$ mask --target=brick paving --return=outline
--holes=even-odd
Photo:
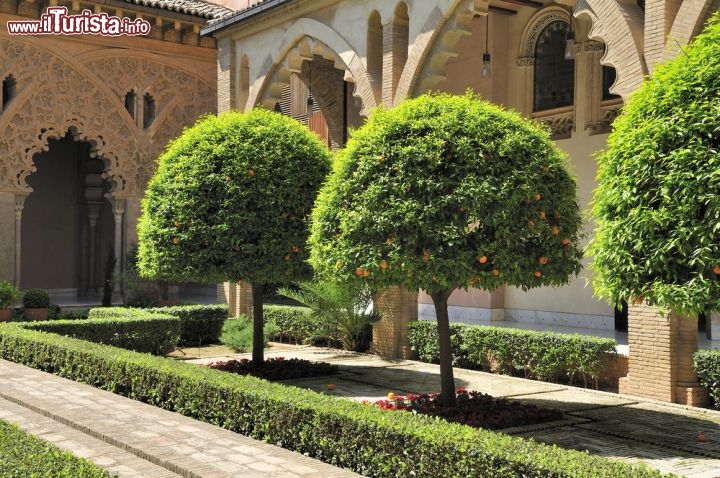
[[[636,463],[641,462],[662,471],[692,478],[720,478],[720,411],[676,405],[642,398],[460,369],[455,369],[456,386],[548,407],[558,408],[565,412],[565,419],[553,423],[510,429],[503,432],[569,448],[584,450],[613,459]],[[341,365],[341,374],[331,377],[294,380],[285,383],[355,400],[377,400],[385,397],[389,391],[404,393],[436,392],[440,389],[439,366],[412,361],[383,359],[376,356],[305,346],[275,344],[265,352],[268,357],[302,358]],[[249,356],[245,354],[234,354],[226,347],[217,346],[200,349],[187,349],[176,355],[197,363]],[[328,382],[336,386],[332,392],[327,391]],[[705,441],[698,440],[703,434]]]
[[[234,433],[224,429],[85,385],[9,362],[0,359],[0,419],[18,424],[21,428],[53,443],[62,449],[75,453],[124,478],[160,478],[181,476],[194,478],[257,477],[298,478],[347,478],[361,476],[296,453]]]

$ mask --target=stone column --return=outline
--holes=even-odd
[[[15,194],[15,255],[14,278],[14,284],[17,289],[21,289],[21,266],[22,248],[21,250],[22,240],[21,236],[22,230],[22,214],[24,207],[24,203],[28,195],[20,194]]]
[[[671,311],[662,316],[656,307],[640,304],[629,305],[629,328],[628,332],[629,354],[628,375],[620,379],[619,388],[620,393],[645,397],[693,406],[701,406],[707,401],[707,392],[698,383],[692,364],[692,356],[697,350],[698,331],[696,318],[686,317]]]
[[[512,105],[514,107],[524,115],[529,116],[533,113],[534,83],[534,65],[535,59],[532,57],[519,57],[516,61],[517,69],[519,73],[520,80],[519,84],[521,93]]]
[[[418,320],[418,296],[417,292],[394,286],[379,292],[374,301],[374,309],[381,314],[381,319],[373,325],[373,341],[371,347],[372,352],[384,357],[410,359],[414,358],[415,354],[410,348],[409,339],[409,323]]]
[[[218,303],[225,303],[228,307],[228,315],[233,316],[235,311],[236,303],[236,296],[237,288],[235,284],[231,282],[226,282],[217,285],[217,299]]]
[[[123,218],[125,211],[125,199],[115,198],[113,205],[114,221],[114,255],[115,259],[114,274],[115,277],[113,289],[113,296],[120,296],[120,280],[117,279],[120,275],[122,271],[122,244],[123,232],[122,228],[123,224]]]
[[[101,205],[97,204],[88,204],[88,223],[89,227],[88,248],[88,269],[87,292],[96,293],[96,259],[96,228]]]
[[[245,315],[251,319],[253,315],[253,310],[252,287],[250,283],[241,281],[236,284],[236,292],[235,297],[236,299],[234,311],[234,315]]]
[[[720,312],[714,310],[707,315],[706,330],[706,335],[708,339],[713,340],[720,340]]]

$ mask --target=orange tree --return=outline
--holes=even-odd
[[[608,141],[608,148],[599,158],[598,188],[595,193],[593,210],[598,226],[590,250],[593,260],[595,291],[611,302],[646,300],[649,304],[693,314],[720,307],[720,124],[720,14],[716,14],[702,33],[671,62],[657,66],[653,74],[633,96],[616,122]]]
[[[204,117],[171,143],[159,160],[158,168],[147,189],[138,226],[139,244],[139,270],[142,275],[157,279],[206,282],[245,281],[252,285],[254,333],[253,346],[253,362],[263,362],[263,284],[287,283],[308,277],[311,271],[307,263],[308,219],[318,190],[330,169],[329,153],[317,137],[296,121],[273,112],[257,109],[244,114],[234,112]]]
[[[566,169],[565,159],[543,127],[468,94],[464,96],[428,95],[406,101],[392,110],[375,109],[365,125],[354,132],[346,148],[338,154],[331,177],[321,190],[313,215],[310,262],[319,274],[340,280],[366,282],[375,288],[397,285],[414,290],[423,289],[432,297],[436,311],[440,349],[442,396],[446,403],[455,403],[455,394],[447,306],[449,295],[457,288],[481,288],[489,291],[506,284],[527,289],[544,285],[561,285],[580,270],[580,254],[577,244],[581,224],[575,182]]]

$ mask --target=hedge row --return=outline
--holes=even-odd
[[[694,367],[700,383],[708,389],[710,397],[714,404],[715,408],[720,409],[720,350],[715,349],[713,350],[700,350],[694,354]]]
[[[0,420],[0,475],[4,478],[52,477],[61,478],[106,478],[112,476],[106,471],[101,469],[87,460],[61,450],[52,444],[23,431],[16,426]]]
[[[279,330],[272,339],[290,343],[301,344],[312,338],[317,327],[313,322],[310,313],[310,309],[304,307],[271,305],[267,305],[263,307],[265,322],[274,324]]]
[[[150,312],[162,313],[175,316],[181,319],[181,330],[180,345],[200,345],[210,343],[218,343],[224,322],[228,317],[228,307],[225,305],[185,305],[181,306],[165,307],[149,309]]]
[[[615,357],[616,340],[584,336],[576,334],[564,334],[513,329],[488,326],[472,326],[464,324],[451,324],[451,340],[454,357],[454,364],[461,367],[513,375],[521,374],[526,378],[555,382],[562,379],[572,382],[581,379],[585,386],[590,382],[597,386],[600,373],[604,365]],[[439,349],[436,321],[418,321],[411,324],[409,340],[412,347],[418,354],[421,361],[439,363]]]
[[[152,313],[139,309],[125,309],[124,313],[106,314],[90,313],[91,318],[84,320],[64,320],[18,323],[20,327],[86,340],[92,342],[105,344],[139,352],[163,355],[174,350],[180,338],[181,320],[177,317],[168,314]]]
[[[372,477],[401,476],[434,477],[440,476],[527,477],[660,477],[661,473],[643,466],[611,461],[586,453],[539,444],[529,440],[437,420],[424,416],[386,411],[347,400],[340,400],[307,390],[270,383],[253,377],[244,377],[169,359],[141,354],[65,337],[45,334],[8,324],[0,327],[0,357],[96,386],[281,446]]]

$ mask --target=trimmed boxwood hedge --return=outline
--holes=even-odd
[[[427,477],[450,476],[515,477],[661,477],[662,473],[643,466],[611,461],[587,453],[544,445],[529,440],[410,414],[389,412],[347,400],[340,400],[307,390],[270,383],[253,377],[244,377],[165,358],[150,356],[80,340],[42,333],[8,324],[0,327],[0,357],[86,383],[170,410],[321,459],[326,462],[355,470],[367,476],[408,476]]]
[[[180,340],[181,319],[168,314],[153,313],[140,309],[125,309],[121,312],[92,313],[97,310],[105,311],[110,309],[94,309],[90,313],[91,318],[84,320],[65,320],[19,323],[20,327],[86,340],[92,342],[101,343],[139,352],[163,355],[174,350]]]
[[[0,476],[6,478],[51,477],[58,478],[106,478],[111,476],[108,472],[96,466],[89,461],[62,450],[52,444],[23,431],[15,425],[0,420]]]
[[[715,349],[713,350],[700,350],[694,354],[694,367],[700,383],[708,389],[710,397],[714,404],[714,407],[720,410],[720,350]]]
[[[555,382],[562,378],[571,381],[581,378],[585,386],[591,381],[596,387],[603,365],[615,357],[615,348],[617,344],[615,340],[580,335],[512,329],[488,326],[474,326],[463,324],[451,324],[451,342],[456,366],[506,374],[521,374],[528,378]],[[439,363],[439,350],[437,328],[434,321],[418,321],[410,324],[409,340],[413,350],[417,351],[420,359],[426,362]]]
[[[313,332],[317,327],[313,324],[309,309],[305,307],[291,306],[267,305],[264,308],[264,318],[266,323],[271,323],[277,326],[278,332],[271,339],[298,344],[303,343],[312,338]]]
[[[210,343],[218,343],[224,322],[228,317],[228,307],[225,305],[185,305],[181,306],[165,307],[148,309],[151,312],[167,314],[181,318],[181,324],[180,345],[200,345]]]

